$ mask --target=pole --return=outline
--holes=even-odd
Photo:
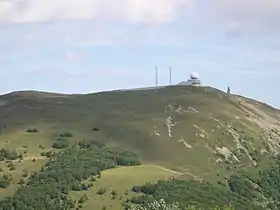
[[[156,66],[155,69],[155,76],[156,82],[156,86],[158,86],[158,66]]]
[[[169,68],[170,72],[169,70],[170,77],[170,81],[169,82],[171,86],[172,82],[172,70],[170,65]]]

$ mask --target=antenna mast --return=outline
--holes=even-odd
[[[158,66],[156,64],[155,71],[155,76],[156,82],[156,86],[158,86]]]
[[[169,82],[171,86],[172,82],[172,70],[170,65],[169,68],[169,74],[170,78],[169,76],[170,80]]]

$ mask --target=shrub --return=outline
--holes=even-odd
[[[26,132],[31,133],[35,133],[39,132],[39,130],[35,128],[29,128],[29,130],[28,128]]]
[[[65,133],[59,135],[60,137],[64,137],[68,138],[69,137],[73,137],[73,134],[69,132],[65,132]]]
[[[19,158],[19,156],[16,151],[11,151],[7,149],[1,149],[0,152],[0,161],[7,160],[15,160]]]
[[[9,180],[9,176],[6,174],[4,174],[3,177],[4,180]]]
[[[132,197],[130,201],[132,202],[130,203],[139,204],[144,204],[145,202],[145,197],[137,196],[133,196],[135,197]]]
[[[20,179],[18,183],[18,184],[22,185],[25,184],[25,180],[24,179]]]
[[[44,149],[44,146],[40,144],[39,147],[40,149]]]
[[[87,191],[89,187],[87,187],[89,186],[83,183],[81,186],[82,190],[86,191],[86,189]]]
[[[9,169],[11,171],[15,170],[16,169],[14,165],[12,164]]]
[[[154,194],[157,188],[157,185],[156,184],[152,184],[148,182],[149,183],[147,183],[141,187],[141,192],[145,193],[146,194]]]
[[[141,191],[141,186],[133,186],[131,190],[133,192],[140,193]]]
[[[28,171],[25,169],[21,172],[23,172],[22,176],[24,177],[28,177],[29,175]]]
[[[40,155],[44,157],[45,155],[46,157],[46,152],[41,152]]]
[[[78,202],[81,204],[81,203],[85,203],[87,199],[87,195],[83,195],[79,200]]]
[[[75,184],[72,185],[71,189],[74,191],[82,191],[82,188],[80,184],[75,183]]]
[[[58,154],[52,151],[46,151],[48,152],[43,152],[39,153],[42,155],[40,156],[44,156],[48,158],[56,157],[57,155]]]
[[[106,193],[106,189],[104,188],[100,188],[97,192],[98,195],[102,195]]]
[[[69,142],[67,139],[60,138],[58,139],[53,143],[52,147],[57,149],[61,149],[66,148],[68,147],[70,143]]]
[[[0,188],[5,189],[3,188],[7,188],[10,184],[10,181],[9,180],[4,178],[0,178]]]
[[[96,180],[96,179],[93,175],[90,179],[91,182],[95,182]]]
[[[112,196],[116,196],[117,194],[115,190],[113,189],[111,193]]]

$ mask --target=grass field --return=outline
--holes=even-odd
[[[84,205],[82,209],[87,210],[97,209],[102,209],[103,205],[108,208],[116,210],[122,210],[121,203],[125,201],[129,197],[134,196],[133,192],[129,192],[134,185],[141,185],[147,182],[157,182],[158,180],[162,180],[167,179],[172,176],[176,176],[181,173],[173,171],[154,165],[140,165],[142,166],[123,167],[107,170],[102,173],[101,178],[97,180],[92,188],[85,192],[72,192],[71,197],[77,200],[82,196],[86,194],[90,198]],[[102,195],[98,195],[97,192],[101,188],[106,188],[106,193]],[[117,195],[115,199],[112,199],[111,193],[113,189],[116,190]],[[125,195],[126,191],[128,191],[128,195]]]

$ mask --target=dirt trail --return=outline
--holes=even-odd
[[[46,160],[49,158],[42,156],[27,156],[29,157],[24,157],[23,160],[24,161],[36,159],[34,160]]]
[[[183,173],[178,171],[172,170],[158,165],[154,165],[155,167],[160,169],[163,170],[173,173],[182,175]]]
[[[197,176],[189,172],[185,172],[181,174],[174,177],[174,178],[178,178],[184,175],[188,175],[195,179],[197,181],[201,181],[199,182],[203,181],[203,178]]]
[[[159,169],[167,171],[175,174],[176,175],[172,177],[176,179],[179,178],[180,176],[187,175],[188,175],[195,179],[195,180],[202,181],[203,179],[195,175],[190,172],[181,172],[169,169],[161,166],[155,165],[155,167],[159,168]]]

